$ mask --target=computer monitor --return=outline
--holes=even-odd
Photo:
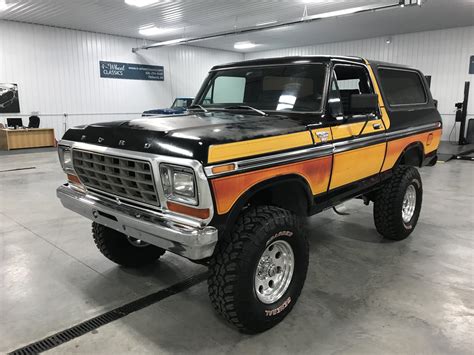
[[[7,126],[10,127],[14,127],[12,128],[18,127],[22,127],[23,125],[22,118],[7,118]]]

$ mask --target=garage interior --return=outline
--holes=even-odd
[[[472,0],[432,0],[404,1],[392,0],[330,1],[308,0],[282,1],[216,1],[102,0],[59,1],[0,0],[0,89],[15,90],[17,108],[0,107],[0,131],[15,135],[6,128],[16,121],[27,127],[32,116],[40,118],[37,140],[46,139],[46,143],[9,147],[0,143],[0,353],[152,353],[391,354],[472,354],[474,347],[474,218],[474,167],[472,163],[474,148],[474,4]],[[416,67],[429,77],[430,88],[443,120],[442,142],[438,152],[438,165],[420,170],[424,186],[423,209],[416,229],[410,238],[399,242],[385,241],[375,230],[371,207],[356,199],[344,204],[344,216],[329,209],[308,219],[310,261],[305,286],[294,310],[276,327],[258,335],[241,334],[217,315],[208,299],[205,267],[168,252],[153,265],[138,269],[120,267],[99,253],[92,238],[90,221],[62,207],[56,196],[56,188],[66,182],[55,146],[69,128],[80,125],[137,118],[146,110],[170,107],[176,98],[194,98],[213,65],[260,58],[311,55],[357,56]],[[124,80],[103,76],[103,63],[128,63],[162,67],[162,79]]]

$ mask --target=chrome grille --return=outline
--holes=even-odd
[[[159,206],[159,200],[154,180],[150,162],[87,151],[77,150],[73,150],[73,163],[75,171],[83,184],[88,188],[113,195],[142,203]]]

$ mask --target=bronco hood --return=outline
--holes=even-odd
[[[177,115],[134,119],[126,121],[117,121],[80,126],[69,129],[62,138],[66,140],[75,141],[116,148],[198,160],[203,163],[207,163],[208,147],[213,145],[299,132],[306,130],[306,125],[300,120],[282,116],[264,116],[236,114],[224,112],[214,112],[210,113],[190,113],[182,115]]]

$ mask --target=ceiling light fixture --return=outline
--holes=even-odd
[[[174,39],[161,42],[162,45],[171,45],[180,43],[187,40],[186,38],[177,38],[179,39]]]
[[[307,18],[314,19],[318,19],[334,17],[342,16],[356,13],[360,11],[362,11],[366,9],[366,7],[353,7],[355,8],[350,8],[342,10],[333,11],[314,15],[306,17]]]
[[[277,21],[275,20],[266,22],[258,23],[254,26],[265,26],[277,23]]]
[[[7,10],[11,7],[17,4],[18,3],[10,3],[8,4],[7,5],[6,0],[0,0],[0,13],[1,11],[5,11]]]
[[[145,7],[159,2],[161,0],[124,0],[124,2],[128,5],[138,7]]]
[[[244,41],[240,42],[236,42],[234,45],[234,48],[240,50],[250,49],[255,47],[258,46],[254,43],[249,41]]]
[[[169,29],[159,28],[153,25],[147,25],[149,26],[144,26],[140,28],[139,29],[139,33],[144,36],[154,36],[166,33],[171,31],[171,29]]]
[[[290,28],[295,25],[317,21],[322,19],[347,15],[363,13],[371,13],[384,10],[399,8],[402,3],[405,4],[409,3],[411,5],[415,4],[421,6],[427,0],[400,0],[389,3],[381,3],[377,5],[370,5],[335,11],[307,16],[289,21],[279,21],[275,24],[271,24],[265,27],[253,26],[241,28],[234,28],[231,30],[221,32],[217,32],[194,37],[187,38],[180,43],[183,44],[188,44],[201,41],[208,40],[230,36],[249,36],[247,34],[262,31],[270,31]],[[157,48],[163,46],[162,42],[157,42],[159,43],[147,44],[137,47],[131,49],[135,53],[143,49]],[[252,43],[245,43],[237,42],[234,46],[235,49],[249,49],[259,45]]]

